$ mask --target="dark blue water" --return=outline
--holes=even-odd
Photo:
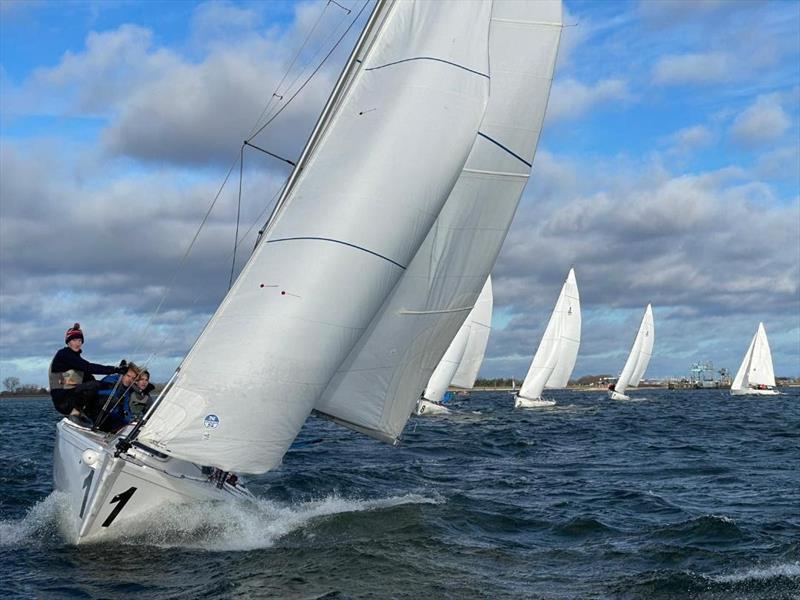
[[[312,417],[279,471],[247,480],[258,502],[167,508],[112,543],[76,546],[64,538],[60,497],[51,493],[51,455],[56,414],[47,400],[0,400],[0,586],[10,598],[445,598],[800,599],[800,389],[772,398],[731,397],[723,390],[635,390],[636,402],[613,402],[598,393],[553,392],[557,407],[515,412],[506,393],[475,393],[448,417],[411,419],[400,447],[394,449]]]

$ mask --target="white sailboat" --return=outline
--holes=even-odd
[[[491,281],[491,276],[486,282],[471,313],[467,320],[469,324],[469,338],[463,356],[449,386],[464,390],[469,390],[473,388],[483,361],[491,331],[491,324],[493,309],[493,293]]]
[[[778,391],[774,389],[776,384],[774,374],[771,352],[763,323],[760,323],[731,386],[730,394],[735,395],[778,395]]]
[[[54,486],[70,495],[79,541],[98,537],[163,503],[247,496],[232,473],[262,473],[277,467],[312,410],[342,425],[394,444],[416,404],[417,395],[477,298],[499,252],[529,174],[544,115],[562,26],[560,1],[378,1],[248,263],[169,383],[141,422],[114,435],[100,435],[63,419],[57,427]]]
[[[422,395],[417,403],[416,415],[427,415],[446,414],[450,410],[443,404],[448,387],[452,386],[468,389],[472,388],[483,360],[491,329],[492,297],[491,278],[488,278],[476,303],[431,376]]]
[[[581,326],[580,300],[574,270],[571,268],[564,283],[539,346],[534,356],[528,372],[519,390],[515,396],[515,408],[531,408],[555,405],[555,401],[541,398],[542,391],[546,388],[562,388],[567,385],[575,364],[580,344]]]
[[[638,386],[651,358],[654,341],[654,324],[652,306],[648,304],[629,355],[624,367],[615,384],[609,388],[609,398],[616,400],[630,400],[629,396],[625,395],[626,388]]]

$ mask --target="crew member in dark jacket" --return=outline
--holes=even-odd
[[[58,351],[52,360],[49,371],[49,383],[51,397],[55,407],[61,414],[79,416],[88,403],[92,402],[96,394],[98,385],[93,376],[97,374],[105,375],[115,373],[126,372],[127,368],[91,363],[81,357],[82,347],[84,339],[79,323],[75,323],[72,328],[67,330],[65,336],[66,346]]]

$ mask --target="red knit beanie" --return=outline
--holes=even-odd
[[[84,337],[79,323],[74,323],[74,325],[66,331],[65,338],[65,343],[67,343],[73,339],[81,339],[81,341],[84,341]]]

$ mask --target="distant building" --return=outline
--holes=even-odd
[[[711,361],[693,363],[690,368],[689,382],[692,387],[697,388],[717,388],[730,386],[731,380],[727,369],[723,368],[716,371]]]

